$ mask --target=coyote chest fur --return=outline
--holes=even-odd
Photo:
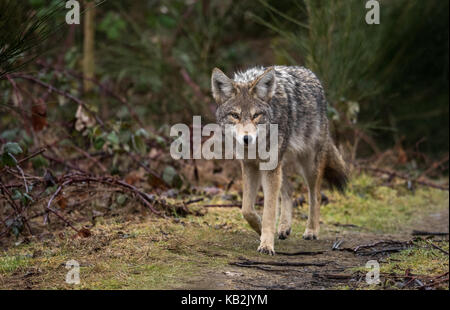
[[[347,181],[347,172],[346,165],[330,137],[326,115],[327,104],[322,85],[314,73],[304,67],[290,66],[275,66],[268,68],[258,67],[235,73],[233,80],[229,78],[217,68],[213,70],[211,81],[213,96],[218,105],[216,114],[217,122],[222,126],[233,125],[235,138],[238,143],[248,146],[256,142],[258,138],[258,124],[276,124],[278,128],[278,162],[274,170],[259,170],[258,159],[251,160],[245,159],[241,161],[243,180],[243,200],[242,209],[243,215],[250,225],[261,237],[258,252],[274,255],[274,240],[276,231],[279,239],[285,239],[290,234],[292,219],[292,208],[291,191],[287,176],[291,173],[298,173],[303,176],[309,192],[309,215],[303,239],[318,239],[320,215],[320,191],[322,180],[327,180],[332,187],[344,192]],[[261,184],[264,192],[264,207],[262,220],[255,210],[254,206],[256,195]],[[280,216],[277,230],[276,221],[278,212]]]

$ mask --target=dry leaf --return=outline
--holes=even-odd
[[[61,196],[61,197],[57,202],[58,205],[61,210],[64,210],[66,208],[67,204],[68,203],[66,198],[63,196]]]
[[[47,107],[45,102],[40,98],[36,100],[31,109],[32,113],[31,119],[33,128],[36,132],[43,130],[47,125],[48,124],[46,119],[47,115]]]
[[[83,228],[79,230],[77,236],[84,238],[87,238],[91,236],[92,234],[92,233],[89,229],[85,228]]]
[[[82,106],[83,105],[79,105],[75,115],[76,119],[75,128],[78,131],[82,131],[86,128],[89,128],[95,125],[95,119],[90,115],[85,110]]]

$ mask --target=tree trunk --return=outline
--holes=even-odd
[[[92,89],[94,84],[88,79],[92,79],[94,76],[95,63],[94,59],[95,27],[95,3],[92,1],[86,2],[85,3],[86,9],[84,17],[84,33],[83,56],[83,73],[86,78],[83,83],[84,91],[85,93],[89,93]]]

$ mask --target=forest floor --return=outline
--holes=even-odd
[[[239,209],[231,207],[204,207],[205,204],[223,203],[231,195],[220,190],[206,200],[191,204],[187,207],[199,211],[185,217],[159,218],[136,208],[129,216],[103,216],[98,210],[93,223],[86,223],[92,235],[86,238],[79,237],[68,227],[55,232],[44,232],[37,238],[20,238],[9,244],[3,244],[0,254],[0,288],[5,289],[378,289],[448,289],[449,251],[449,192],[420,186],[411,192],[402,182],[386,185],[380,184],[372,177],[363,174],[353,178],[346,196],[324,191],[329,200],[322,207],[322,223],[320,240],[307,241],[301,238],[306,221],[307,202],[295,207],[292,232],[287,240],[277,240],[275,246],[276,256],[268,256],[257,253],[259,239],[244,220]],[[65,263],[74,259],[80,263],[80,285],[65,283],[67,271]],[[380,267],[380,284],[366,284],[366,262],[376,260]],[[433,236],[417,236],[418,231],[444,233]]]

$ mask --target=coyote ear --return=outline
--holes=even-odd
[[[211,82],[212,93],[214,98],[219,105],[224,102],[232,96],[234,87],[233,85],[233,81],[229,78],[218,68],[214,68],[212,73]]]
[[[259,77],[257,79],[253,84],[251,91],[259,98],[266,101],[271,99],[275,91],[276,87],[276,78],[274,69],[272,67],[268,69]]]

